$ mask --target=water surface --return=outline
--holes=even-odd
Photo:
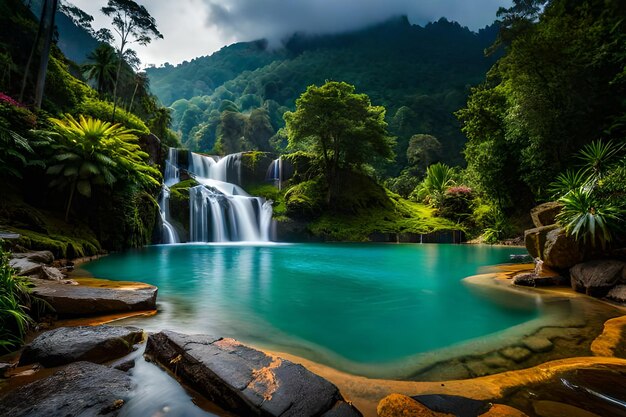
[[[218,335],[300,355],[349,371],[350,364],[377,365],[400,362],[410,357],[494,333],[536,318],[540,312],[534,307],[503,306],[472,294],[460,281],[464,278],[477,273],[482,266],[508,262],[510,254],[524,252],[515,248],[468,245],[358,244],[306,244],[242,245],[193,244],[154,246],[121,254],[115,254],[82,266],[96,277],[118,280],[136,280],[159,286],[159,314],[139,324],[150,330],[169,329]]]

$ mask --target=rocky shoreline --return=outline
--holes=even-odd
[[[353,376],[289,354],[263,352],[234,340],[206,335],[187,335],[165,330],[148,336],[139,328],[103,325],[102,314],[114,319],[156,309],[157,287],[139,283],[122,283],[92,279],[72,279],[57,276],[48,253],[17,256],[22,275],[30,274],[34,287],[33,292],[54,307],[58,318],[66,318],[65,323],[80,323],[77,317],[87,317],[88,326],[62,327],[40,333],[11,363],[0,366],[5,382],[0,382],[0,415],[118,415],[137,392],[137,383],[131,376],[137,361],[149,361],[169,373],[197,398],[216,405],[218,415],[317,416],[394,416],[399,415],[432,416],[458,415],[467,416],[549,416],[555,413],[583,414],[590,403],[599,410],[612,411],[611,405],[596,398],[586,398],[587,403],[580,403],[571,392],[561,392],[560,381],[568,377],[584,387],[577,375],[581,372],[593,376],[588,385],[595,389],[600,380],[614,380],[626,374],[626,343],[626,317],[623,309],[616,308],[609,314],[585,310],[581,315],[594,323],[563,322],[560,326],[544,326],[514,342],[477,354],[457,355],[428,366],[405,382]],[[567,300],[589,307],[590,298],[558,288],[521,288],[514,285],[516,276],[530,271],[533,265],[521,265],[507,270],[468,279],[479,292],[487,288],[510,292],[529,291],[548,300]],[[43,279],[42,274],[59,277]]]

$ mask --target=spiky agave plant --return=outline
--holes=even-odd
[[[624,147],[624,144],[617,144],[612,141],[603,142],[599,140],[595,140],[585,146],[579,153],[577,157],[583,164],[584,170],[593,186],[604,176],[611,165],[618,158]]]
[[[429,200],[434,206],[439,207],[447,189],[455,184],[454,177],[454,170],[448,166],[442,163],[438,163],[428,166],[426,176],[422,182],[417,186],[417,197],[422,200]]]
[[[612,240],[612,233],[620,227],[623,222],[623,217],[624,213],[618,208],[607,202],[599,203],[591,191],[584,186],[570,191],[558,200],[564,205],[561,211],[556,218],[559,224],[563,226],[567,234],[575,237],[575,239],[584,243],[590,243],[593,249],[599,243],[603,250]]]

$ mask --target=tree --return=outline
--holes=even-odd
[[[326,202],[330,203],[336,189],[337,175],[340,170],[360,168],[365,164],[377,158],[392,158],[394,139],[388,136],[384,106],[372,106],[369,97],[364,94],[355,94],[355,87],[347,83],[330,81],[320,87],[313,85],[308,87],[296,102],[296,110],[284,114],[290,147],[304,145],[316,154],[323,169],[323,175],[327,188]]]
[[[437,161],[441,156],[442,150],[442,146],[438,139],[432,135],[420,134],[411,136],[407,150],[407,158],[410,164],[415,165],[419,168],[425,171],[427,167]]]
[[[455,184],[455,174],[452,168],[442,163],[438,163],[427,167],[426,176],[420,185],[416,189],[418,198],[428,202],[437,208],[441,207],[446,191]]]
[[[102,93],[111,91],[115,80],[115,76],[117,65],[117,58],[115,50],[109,45],[105,43],[101,43],[98,47],[87,56],[88,62],[82,66],[82,69],[86,78],[95,82],[97,92]]]
[[[107,5],[100,10],[107,16],[112,17],[113,28],[119,37],[120,42],[117,50],[118,54],[118,66],[113,91],[113,104],[114,102],[112,121],[115,122],[115,114],[117,103],[117,91],[122,64],[128,44],[135,42],[143,46],[151,42],[153,38],[163,38],[162,34],[157,29],[155,20],[144,7],[139,5],[132,0],[108,0]]]

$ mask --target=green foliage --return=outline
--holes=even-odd
[[[278,188],[271,184],[254,184],[246,187],[246,190],[250,195],[262,197],[269,201],[272,201],[273,213],[273,217],[276,219],[283,219],[287,211],[287,207],[285,199],[285,190],[278,190]],[[295,190],[292,194],[293,202],[297,197],[295,195],[302,192]],[[294,206],[292,206],[292,210],[299,210]]]
[[[378,158],[392,158],[393,139],[388,136],[384,119],[385,109],[379,106],[372,106],[366,94],[356,94],[354,86],[341,82],[328,82],[320,87],[310,85],[296,102],[296,112],[286,112],[285,118],[290,147],[303,146],[315,154],[319,165],[323,167],[322,174],[326,183],[326,204],[340,194],[336,188],[339,171],[361,169],[364,164],[374,161]]]
[[[487,219],[487,227],[483,231],[482,237],[484,242],[490,244],[495,244],[503,240],[511,234],[511,226],[506,216],[500,211],[496,209],[492,209],[488,214]]]
[[[105,43],[101,43],[98,47],[87,56],[87,62],[82,65],[82,70],[86,78],[94,83],[96,89],[99,93],[112,92],[118,60],[116,53],[113,47]]]
[[[419,200],[427,202],[435,207],[440,208],[443,202],[444,196],[447,189],[455,184],[455,173],[452,168],[442,163],[438,163],[427,167],[426,176],[416,189],[415,197]]]
[[[605,176],[610,167],[618,158],[624,147],[623,145],[618,145],[611,141],[605,143],[601,141],[597,140],[586,145],[583,149],[579,151],[578,158],[583,163],[585,171],[584,172],[589,178],[589,182],[595,185],[595,184]]]
[[[574,236],[578,240],[584,243],[590,243],[593,249],[599,243],[603,250],[612,240],[612,234],[622,225],[624,212],[617,207],[605,201],[604,204],[596,199],[591,190],[582,188],[572,190],[567,194],[558,200],[563,204],[563,208],[557,216],[557,221],[562,224],[567,233]]]
[[[84,101],[75,107],[75,113],[91,117],[95,119],[106,120],[110,120],[113,113],[113,104],[109,102],[96,99],[90,99]],[[131,129],[143,134],[150,132],[143,121],[133,114],[120,109],[116,110],[116,119],[118,123],[124,126],[128,129]]]
[[[11,351],[21,346],[26,332],[34,323],[28,313],[30,302],[30,289],[26,278],[16,276],[14,271],[9,264],[9,254],[4,251],[3,245],[4,241],[0,240],[0,351]]]
[[[425,171],[427,167],[438,161],[442,153],[442,145],[434,136],[430,135],[418,134],[419,135],[414,135],[410,138],[408,147],[406,152],[408,161],[411,165],[417,166],[421,170]]]
[[[589,180],[586,170],[578,170],[576,171],[569,169],[564,172],[559,174],[556,178],[550,185],[548,189],[552,197],[557,199],[561,196],[565,195],[571,191],[583,187]]]
[[[398,177],[385,179],[384,186],[393,192],[400,195],[404,198],[408,198],[410,195],[418,186],[420,182],[420,178],[416,172],[412,169],[403,169]]]
[[[318,181],[310,180],[302,182],[291,187],[285,192],[285,202],[288,215],[295,217],[310,217],[320,212],[324,204],[323,197],[325,193],[325,187]]]

